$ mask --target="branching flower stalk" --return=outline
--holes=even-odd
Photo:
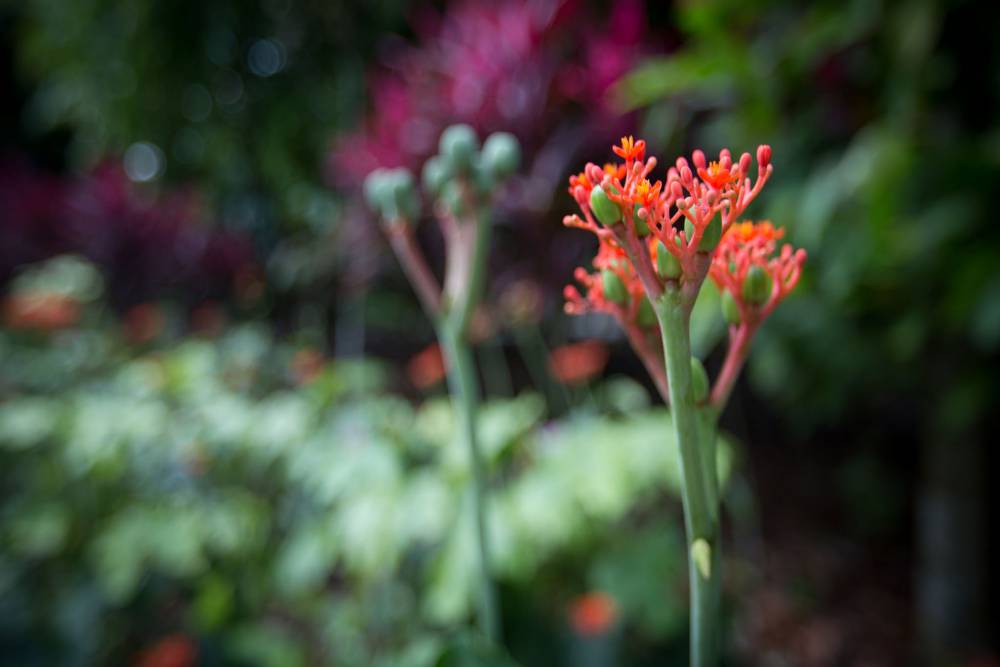
[[[414,227],[420,214],[420,203],[412,175],[406,169],[376,170],[366,180],[365,189],[368,202],[380,215],[383,226],[398,259],[428,316],[432,319],[445,356],[449,388],[461,438],[468,451],[471,473],[470,491],[474,510],[479,562],[478,622],[483,633],[493,641],[499,641],[501,628],[496,595],[491,575],[487,503],[487,469],[477,438],[477,415],[481,392],[469,340],[470,323],[482,296],[491,227],[491,198],[497,187],[517,169],[520,151],[516,139],[508,133],[496,133],[487,138],[480,152],[475,132],[467,125],[455,125],[445,130],[440,139],[440,154],[428,160],[422,172],[423,188],[445,240],[446,258],[443,289],[439,284],[415,238]]]
[[[667,171],[665,181],[650,181],[657,159],[645,157],[645,142],[626,137],[612,150],[623,161],[601,167],[592,163],[569,179],[569,190],[583,214],[566,216],[563,224],[593,232],[600,242],[592,273],[578,267],[574,276],[584,291],[573,285],[564,288],[567,313],[605,312],[616,318],[653,380],[663,400],[671,406],[673,428],[680,455],[691,596],[691,665],[702,667],[717,664],[720,642],[720,496],[715,450],[717,424],[759,325],[797,284],[806,253],[786,245],[776,250],[783,231],[766,222],[736,222],[773,174],[770,146],[757,148],[755,178],[750,177],[754,159],[746,152],[735,163],[728,149],[720,152],[718,160],[708,163],[703,151],[695,151],[690,163],[681,156]],[[730,328],[727,357],[712,388],[701,362],[691,356],[690,316],[703,284],[709,275],[722,292],[722,312]]]

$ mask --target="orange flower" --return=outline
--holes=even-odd
[[[71,297],[63,294],[46,292],[30,292],[26,293],[14,294],[6,299],[3,305],[4,322],[9,327],[15,329],[47,331],[53,331],[73,326],[80,318],[80,308],[78,302]]]
[[[773,226],[770,222],[740,222],[732,225],[714,252],[709,274],[720,290],[728,292],[739,308],[741,319],[749,324],[757,323],[793,290],[799,279],[806,256],[805,250],[795,250],[786,243],[775,256],[777,241],[783,236],[784,230]],[[755,266],[759,269],[756,273],[760,275],[762,270],[770,282],[766,292],[761,294],[757,302],[747,295],[748,275]]]
[[[445,365],[440,346],[436,343],[433,343],[412,357],[407,365],[407,375],[413,385],[420,390],[426,390],[439,383],[445,376]]]
[[[133,663],[137,667],[193,667],[198,661],[198,647],[190,637],[182,634],[176,634],[164,638],[140,652]]]
[[[135,345],[144,345],[156,339],[164,328],[164,316],[160,308],[156,304],[144,303],[132,307],[125,313],[123,321],[123,329],[125,337],[129,342]]]
[[[708,165],[708,168],[698,167],[697,172],[699,177],[713,188],[719,190],[731,183],[738,178],[738,174],[734,173],[729,167],[723,166],[718,162],[714,161]]]
[[[213,338],[219,336],[223,331],[226,325],[226,316],[221,306],[212,301],[206,301],[192,310],[190,316],[190,324],[191,328],[197,335],[209,338]]]
[[[624,164],[615,165],[611,163],[605,163],[603,169],[604,173],[619,180],[624,180],[626,177],[626,169]]]
[[[628,162],[644,159],[646,142],[642,140],[635,141],[632,135],[621,138],[621,146],[613,146],[614,153]]]
[[[611,629],[618,615],[617,605],[610,595],[599,591],[582,595],[571,602],[569,610],[569,618],[571,626],[580,635],[587,637],[599,636]]]
[[[564,345],[553,349],[549,356],[549,369],[553,376],[560,382],[570,385],[582,384],[601,374],[607,364],[609,352],[605,344],[595,341],[587,341],[578,343]]]
[[[290,364],[290,369],[293,380],[296,385],[302,386],[310,383],[318,377],[323,370],[326,363],[326,359],[322,352],[313,348],[303,348],[295,352]]]
[[[740,243],[746,243],[755,238],[764,238],[770,240],[774,240],[781,239],[784,235],[784,229],[774,227],[770,221],[763,221],[759,223],[755,223],[751,221],[736,222],[732,224],[727,231],[726,236],[731,237],[738,238]]]

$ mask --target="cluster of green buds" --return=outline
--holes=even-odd
[[[481,148],[475,131],[469,125],[457,124],[447,128],[440,137],[438,154],[428,159],[420,175],[425,196],[441,205],[446,213],[456,218],[461,218],[486,201],[496,188],[514,174],[520,162],[520,148],[516,138],[509,133],[499,132],[489,135]],[[420,206],[414,178],[406,168],[377,169],[366,178],[364,189],[368,203],[385,221],[412,220],[419,216]]]

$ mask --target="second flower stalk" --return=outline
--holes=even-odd
[[[430,269],[413,232],[422,210],[413,177],[406,169],[376,170],[366,179],[365,192],[369,205],[377,211],[396,255],[434,327],[445,357],[449,389],[460,438],[468,452],[470,472],[469,493],[474,516],[479,569],[478,618],[480,629],[491,641],[498,642],[501,633],[498,603],[491,575],[488,512],[488,470],[477,438],[477,418],[481,392],[469,338],[470,323],[482,296],[491,229],[492,194],[517,168],[521,153],[515,137],[503,132],[489,136],[480,150],[475,131],[467,125],[453,125],[441,133],[438,155],[426,161],[422,175],[423,188],[445,241],[446,257],[443,289]]]

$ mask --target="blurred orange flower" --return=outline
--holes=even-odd
[[[3,303],[4,325],[14,329],[52,331],[71,327],[79,320],[80,308],[77,300],[63,294],[44,292],[12,294]]]
[[[126,340],[135,345],[141,345],[154,341],[164,328],[164,317],[160,308],[154,304],[144,303],[133,307],[126,312],[123,319],[123,332]]]
[[[612,627],[617,617],[617,606],[611,595],[598,591],[580,596],[571,602],[569,608],[569,618],[572,628],[579,634],[583,636],[596,636],[604,634]]]
[[[142,650],[136,657],[134,663],[135,667],[192,667],[197,664],[198,652],[197,646],[191,638],[182,634],[174,634],[166,637]]]
[[[601,374],[606,366],[609,356],[609,351],[606,345],[597,341],[585,341],[578,343],[568,344],[554,348],[549,355],[549,369],[552,375],[560,382],[571,385],[584,383]]]
[[[441,381],[445,376],[445,365],[440,346],[436,343],[432,343],[412,357],[407,365],[407,374],[409,379],[414,386],[421,390],[429,389]]]
[[[301,386],[312,382],[322,371],[325,365],[326,361],[325,357],[322,352],[313,348],[303,348],[295,352],[290,364],[290,369],[293,380],[295,384]]]
[[[221,334],[225,326],[226,320],[225,314],[221,306],[214,302],[207,301],[196,307],[191,313],[190,318],[190,325],[193,331],[198,335],[211,338],[215,337]]]

